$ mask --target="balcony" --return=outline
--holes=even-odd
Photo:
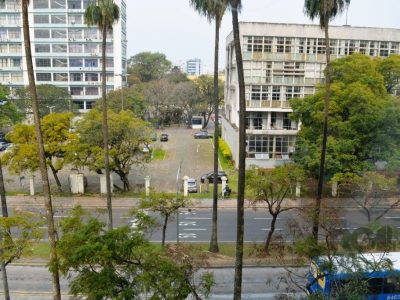
[[[263,100],[259,101],[258,101],[246,100],[246,108],[277,108],[290,109],[290,105],[288,101]]]

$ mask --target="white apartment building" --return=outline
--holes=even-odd
[[[190,76],[200,76],[203,72],[202,67],[202,63],[200,59],[196,58],[192,59],[190,59],[186,61],[186,74]]]
[[[290,159],[291,155],[295,150],[295,140],[300,125],[290,119],[291,109],[288,100],[295,97],[303,97],[315,94],[316,86],[322,82],[326,63],[324,33],[318,25],[284,24],[241,22],[240,27],[240,37],[242,49],[245,82],[247,151],[246,166],[254,165],[269,168],[279,165]],[[331,60],[358,52],[374,57],[386,57],[391,54],[399,54],[400,29],[350,27],[352,26],[330,26],[330,32]],[[225,100],[225,109],[222,124],[222,136],[230,147],[237,167],[238,157],[239,91],[232,31],[226,39]]]
[[[30,33],[31,39],[34,70],[37,84],[49,84],[68,89],[74,101],[82,111],[92,108],[93,104],[101,97],[101,47],[102,39],[101,32],[95,27],[88,27],[84,22],[84,12],[91,0],[31,0],[29,8]],[[5,3],[0,2],[0,83],[9,87],[13,90],[28,85],[22,27],[21,0],[5,0]],[[114,0],[120,8],[120,20],[114,26],[113,32],[109,33],[107,40],[107,59],[106,66],[108,91],[121,88],[126,81],[126,49],[127,45],[126,32],[126,5],[125,0]]]

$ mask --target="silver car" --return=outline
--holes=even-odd
[[[187,182],[188,186],[188,192],[191,193],[196,193],[198,192],[197,181],[197,180],[193,178],[189,178]]]

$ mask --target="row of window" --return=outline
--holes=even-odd
[[[302,97],[305,88],[300,86],[282,86],[254,85],[245,87],[246,96],[246,100],[256,101],[267,100],[271,100],[280,101],[281,99],[285,100],[289,100],[295,98]],[[314,89],[310,88],[307,90],[307,94],[312,94]]]
[[[325,39],[311,38],[271,37],[262,36],[244,36],[244,51],[256,53],[291,53],[324,54],[326,53]],[[391,54],[399,54],[399,42],[397,42],[354,40],[350,40],[330,39],[330,53],[334,55],[350,55],[355,52],[359,52],[371,56],[381,56],[385,57]]]
[[[0,53],[10,53],[17,54],[22,52],[22,45],[20,43],[16,44],[12,44],[0,43]]]
[[[68,20],[68,24],[74,25],[75,24],[83,24],[83,15],[81,14],[67,14],[69,15],[63,14],[54,14],[50,15],[46,14],[35,14],[33,18],[34,24],[67,24],[67,18]]]
[[[0,15],[0,25],[21,25],[21,18],[20,14],[9,14],[7,15],[4,14]]]
[[[56,67],[60,68],[73,67],[77,67],[96,68],[101,67],[102,63],[101,59],[89,58],[68,58],[70,59],[64,58],[52,58],[54,59],[46,58],[35,58],[36,67]],[[113,59],[106,59],[106,67],[109,68],[114,66],[114,62]]]
[[[33,3],[33,8],[36,9],[50,9],[48,8],[55,9],[86,9],[90,3],[92,1],[90,0],[34,0]]]
[[[72,96],[99,96],[101,91],[101,87],[81,87],[71,86],[70,88],[70,92]]]
[[[0,1],[0,9],[7,9],[14,10],[21,9],[21,4],[20,0],[7,0],[3,1]]]
[[[68,81],[68,74],[69,74],[70,80],[70,81],[75,82],[99,82],[101,79],[101,75],[98,73],[48,73],[37,72],[36,75],[36,79],[38,82],[43,81]],[[108,73],[107,75],[106,73],[107,81],[108,82],[113,82],[114,80],[114,74],[112,74]]]
[[[0,58],[0,70],[1,68],[14,67],[21,67],[21,58]]]
[[[35,53],[68,53],[66,52],[73,53],[85,53],[99,55],[101,54],[101,44],[88,44],[76,43],[72,44],[70,43],[68,44],[35,44]],[[110,54],[113,53],[113,45],[109,43],[106,47],[106,53]]]
[[[0,72],[0,83],[2,82],[6,84],[9,83],[23,82],[23,73],[21,72]]]
[[[280,130],[284,129],[289,130],[297,130],[297,122],[290,120],[290,113],[286,112],[247,112],[245,122],[246,129],[255,130],[274,130],[272,129]]]
[[[247,157],[257,157],[257,154],[265,154],[263,158],[275,158],[288,159],[290,154],[294,152],[294,148],[296,136],[284,136],[262,135],[246,135],[247,145],[246,149]]]
[[[14,39],[21,39],[21,29],[4,29],[0,28],[0,42],[1,40]]]
[[[98,31],[98,29],[92,28],[91,28],[83,30],[84,29],[71,29],[67,31],[66,29],[35,29],[34,32],[34,37],[37,39],[51,39],[49,38],[58,39],[67,39],[65,38],[74,39],[90,39],[90,40],[99,38]]]

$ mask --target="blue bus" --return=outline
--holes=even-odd
[[[342,256],[334,256],[329,259],[326,257],[318,257],[311,262],[310,270],[307,275],[307,289],[310,294],[319,294],[325,295],[327,299],[331,299],[335,298],[337,290],[347,283],[351,277],[355,274],[356,270],[363,270],[357,274],[362,277],[362,280],[367,282],[369,291],[367,296],[363,299],[370,300],[400,300],[400,252],[388,252],[386,253],[376,253],[360,254],[353,258]],[[330,265],[331,272],[328,271],[328,265]]]

